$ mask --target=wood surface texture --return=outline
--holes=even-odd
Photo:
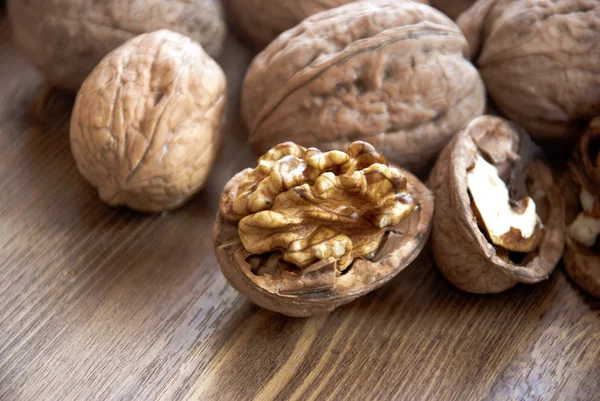
[[[220,193],[228,178],[256,161],[246,146],[246,134],[239,118],[239,86],[251,55],[231,38],[220,61],[229,79],[229,122],[223,149],[206,189],[180,210],[164,215],[147,215],[106,206],[76,170],[69,148],[68,127],[73,98],[57,93],[44,94],[42,76],[15,52],[6,20],[0,16],[0,266],[0,400],[376,400],[600,400],[600,303],[582,294],[565,277],[562,267],[540,285],[520,286],[496,296],[474,296],[455,289],[438,273],[427,252],[386,286],[326,316],[307,319],[288,318],[254,306],[227,284],[212,253],[211,232]]]

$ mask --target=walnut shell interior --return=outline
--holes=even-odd
[[[355,258],[351,264],[341,272],[336,271],[336,260],[331,258],[318,261],[306,268],[301,269],[282,260],[276,251],[260,255],[252,255],[243,246],[238,228],[238,222],[228,217],[224,211],[236,196],[241,185],[252,170],[247,169],[234,176],[225,186],[221,200],[221,206],[216,218],[213,235],[216,254],[224,275],[234,288],[247,296],[259,306],[291,316],[307,316],[329,312],[339,306],[347,303],[383,285],[412,262],[418,255],[426,243],[430,231],[434,205],[433,195],[429,189],[413,175],[400,169],[406,180],[406,186],[417,207],[405,218],[394,226],[387,229],[377,249],[365,257]]]
[[[525,132],[507,121],[496,117],[484,116],[474,120],[444,149],[431,173],[430,180],[436,199],[436,207],[432,233],[433,254],[439,268],[449,281],[461,289],[476,293],[495,293],[503,291],[519,283],[535,283],[547,278],[562,256],[564,241],[564,204],[559,186],[555,183],[549,166],[533,153],[525,158],[524,149],[519,147],[528,139]],[[525,185],[522,190],[533,199],[537,207],[537,213],[543,224],[542,236],[536,251],[522,254],[500,254],[478,226],[467,188],[467,172],[478,153],[487,154],[507,180],[516,179]],[[507,149],[518,156],[512,161],[501,156]]]

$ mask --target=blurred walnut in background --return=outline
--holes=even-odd
[[[600,232],[600,118],[595,118],[580,138],[569,163],[569,167],[565,177],[563,191],[567,200],[565,209],[567,230],[564,259],[565,268],[571,279],[579,285],[583,290],[592,295],[600,298],[600,243],[598,239]]]
[[[365,0],[223,0],[230,25],[240,39],[256,50],[260,51],[276,38],[281,33],[293,27],[309,16],[319,12],[357,1]],[[422,3],[427,4],[427,0],[415,0]]]
[[[186,35],[200,43],[210,56],[216,56],[220,51],[226,32],[220,3],[213,0],[101,0],[8,0],[7,7],[16,47],[44,74],[50,85],[74,92],[78,90],[82,82],[100,60],[109,52],[138,34],[163,29],[168,29]]]
[[[522,126],[537,140],[556,141],[562,139],[572,139],[583,130],[588,121],[600,114],[600,0],[480,0],[459,18],[458,23],[469,42],[474,62],[479,69],[489,95],[504,114]]]

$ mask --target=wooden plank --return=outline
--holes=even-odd
[[[386,286],[327,316],[308,319],[289,319],[254,306],[225,283],[212,251],[211,232],[221,188],[234,173],[256,162],[246,145],[246,133],[239,119],[239,85],[251,55],[231,39],[221,60],[229,81],[229,122],[223,149],[206,189],[181,209],[161,217],[106,207],[77,172],[69,150],[68,127],[72,99],[55,93],[42,109],[34,100],[43,86],[43,78],[17,54],[10,42],[8,25],[0,24],[0,160],[0,400],[75,400],[160,399],[243,400],[402,399],[593,400],[599,390],[597,376],[600,371],[600,303],[580,294],[558,270],[548,281],[535,286],[521,286],[494,297],[469,295],[452,288],[435,269],[428,252]]]

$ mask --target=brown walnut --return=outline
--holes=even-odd
[[[198,44],[187,37],[166,29],[135,37],[110,53],[100,62],[83,84],[76,99],[71,121],[70,137],[72,152],[80,173],[97,189],[102,200],[113,206],[124,205],[136,210],[152,212],[174,209],[182,204],[204,185],[220,145],[225,110],[226,78],[218,64],[208,56]]]
[[[224,275],[232,286],[262,307],[291,316],[306,316],[328,312],[383,285],[413,261],[425,245],[430,230],[434,203],[432,193],[413,175],[391,164],[367,142],[353,142],[346,151],[321,152],[315,148],[307,149],[291,142],[276,145],[260,158],[257,167],[240,172],[228,182],[222,195],[213,234],[216,253]]]
[[[108,53],[136,35],[162,29],[168,29],[185,35],[199,42],[210,56],[214,57],[219,53],[226,34],[226,28],[220,3],[213,0],[72,0],[8,0],[7,7],[15,43],[19,49],[45,76],[51,85],[70,91],[77,91],[84,80],[100,60]]]
[[[457,26],[446,16],[429,6],[406,0],[381,0],[356,2],[313,15],[281,35],[253,60],[244,81],[242,99],[242,116],[250,132],[250,144],[259,155],[276,144],[288,140],[307,146],[316,146],[323,150],[344,149],[355,140],[365,140],[379,148],[388,159],[409,169],[418,169],[430,163],[451,137],[471,119],[483,113],[485,106],[484,88],[477,71],[468,60],[468,44]]]
[[[551,170],[541,159],[537,150],[524,131],[514,124],[497,117],[483,116],[474,120],[448,144],[439,157],[429,179],[436,198],[436,207],[432,233],[432,244],[435,261],[447,279],[462,290],[477,293],[495,293],[503,291],[519,283],[535,283],[547,278],[561,258],[564,244],[564,205],[559,186],[554,182]],[[483,158],[495,167],[510,195],[510,204],[518,215],[524,205],[519,201],[528,196],[535,202],[538,221],[533,236],[537,236],[534,246],[519,252],[511,251],[509,242],[493,242],[485,227],[502,222],[493,220],[483,223],[476,207],[474,193],[468,185],[469,173],[479,158]],[[519,233],[516,227],[511,227],[511,234]]]
[[[330,9],[359,0],[224,0],[223,2],[230,25],[236,32],[239,38],[256,50],[260,51],[276,38],[281,33],[293,27],[308,17],[319,12]],[[419,0],[418,2],[427,4],[427,0]]]
[[[553,142],[573,138],[583,130],[585,123],[600,114],[600,2],[596,0],[480,0],[457,20],[470,45],[473,59],[479,70],[490,96],[505,115],[523,127],[536,139]]]
[[[568,187],[565,192],[577,199],[567,204],[566,213],[567,234],[564,257],[565,269],[574,282],[578,284],[584,291],[596,297],[600,297],[600,242],[595,240],[591,246],[587,246],[579,242],[572,234],[571,228],[574,221],[581,215],[596,220],[596,225],[600,219],[600,118],[595,118],[591,123],[587,130],[580,139],[569,164]],[[583,191],[587,191],[589,199],[586,206],[581,200]]]

